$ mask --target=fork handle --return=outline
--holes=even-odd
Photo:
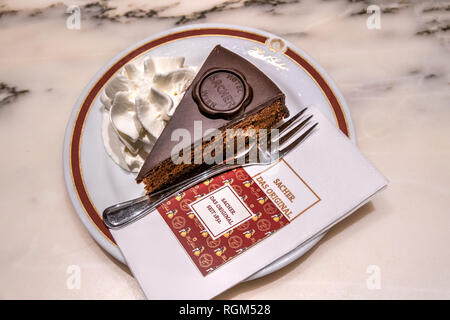
[[[119,229],[145,216],[157,208],[158,206],[169,198],[213,176],[223,172],[244,166],[241,164],[230,164],[223,162],[208,169],[198,175],[158,192],[114,205],[107,208],[103,211],[103,220],[106,226],[110,229]]]

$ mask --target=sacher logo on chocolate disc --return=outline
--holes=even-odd
[[[226,116],[233,116],[243,109],[251,101],[251,89],[244,77],[239,71],[232,69],[210,69],[202,76],[193,89],[193,98],[197,103],[200,110],[204,113],[213,117]]]

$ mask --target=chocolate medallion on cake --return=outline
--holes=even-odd
[[[239,71],[232,69],[210,69],[203,74],[200,80],[194,86],[193,93],[193,97],[197,104],[201,112],[211,117],[229,117],[238,113],[248,105],[251,99],[252,91],[245,78]]]

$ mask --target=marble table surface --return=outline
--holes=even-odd
[[[390,187],[349,218],[335,226],[316,247],[294,263],[263,278],[240,284],[220,295],[221,299],[337,299],[450,298],[450,117],[450,1],[385,1],[239,0],[91,1],[13,0],[0,2],[0,218],[2,229],[0,233],[0,299],[144,299],[143,295],[129,270],[97,245],[77,217],[65,189],[62,166],[62,144],[66,124],[75,102],[85,85],[102,66],[120,51],[148,36],[175,26],[197,23],[225,23],[249,26],[269,31],[292,42],[310,55],[325,68],[343,92],[352,113],[359,148],[390,180]],[[79,29],[67,28],[67,7],[78,5],[81,19]],[[74,286],[71,277],[75,269],[80,272],[80,282]]]

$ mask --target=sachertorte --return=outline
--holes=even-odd
[[[276,124],[289,115],[289,112],[285,105],[285,95],[267,76],[251,63],[239,55],[218,45],[211,52],[200,69],[164,130],[146,159],[136,179],[138,183],[143,182],[148,193],[154,192],[169,185],[180,181],[192,174],[207,166],[205,163],[186,163],[176,164],[172,161],[171,154],[180,150],[173,150],[179,145],[179,141],[173,141],[172,134],[176,129],[182,129],[186,132],[194,133],[194,127],[200,120],[203,132],[213,129],[218,129],[222,131],[229,129],[246,129],[251,128],[256,130],[273,128]]]

